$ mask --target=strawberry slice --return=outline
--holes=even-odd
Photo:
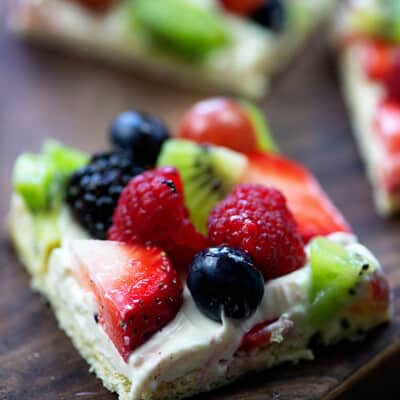
[[[270,341],[271,337],[271,330],[269,329],[272,324],[278,320],[276,318],[275,320],[265,321],[257,324],[246,333],[243,337],[239,348],[237,353],[241,353],[243,352],[248,353],[258,348],[268,345]]]
[[[286,197],[289,209],[291,210],[297,222],[299,231],[305,244],[313,237],[319,235],[326,235],[335,232],[350,232],[351,230],[344,218],[331,202],[314,177],[302,166],[293,161],[276,154],[253,153],[248,156],[249,166],[241,182],[256,183],[274,187],[281,191]]]
[[[76,273],[77,278],[81,285],[94,293],[98,306],[98,313],[96,317],[125,361],[133,350],[143,343],[174,318],[182,302],[182,287],[181,282],[164,252],[155,247],[138,245],[132,246],[118,242],[91,240],[76,240],[71,243],[70,247],[78,267]]]
[[[72,1],[79,4],[84,7],[93,12],[99,13],[103,13],[107,11],[116,1],[117,0],[70,0]]]
[[[390,307],[391,299],[391,291],[390,287],[389,282],[382,270],[378,270],[374,272],[371,278],[370,285],[370,293],[375,305],[380,307],[381,310],[386,310]]]
[[[263,4],[265,0],[221,0],[221,2],[226,10],[227,10],[234,13],[242,15],[248,15],[255,11],[258,8]]]
[[[393,45],[381,40],[374,40],[368,39],[363,42],[363,63],[365,71],[367,75],[370,79],[377,80],[384,80],[388,75],[390,71],[392,65],[393,59]]]
[[[395,102],[388,100],[384,100],[379,104],[375,118],[375,125],[377,134],[389,155],[400,154],[400,103]]]

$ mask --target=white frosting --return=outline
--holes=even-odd
[[[140,66],[162,76],[177,76],[181,80],[200,86],[207,83],[255,97],[262,97],[268,84],[268,75],[285,64],[293,53],[303,42],[306,37],[324,17],[326,17],[336,4],[337,0],[289,0],[288,7],[295,9],[296,23],[285,33],[278,35],[248,20],[223,12],[222,16],[230,32],[230,41],[224,46],[213,51],[195,65],[156,48],[140,26],[131,19],[128,26],[124,4],[114,7],[104,16],[100,17],[67,0],[20,0],[18,10],[11,21],[13,29],[22,33],[40,37],[47,41],[54,41],[58,45],[64,44],[98,57],[128,65]],[[218,0],[189,0],[205,7],[220,7]]]
[[[374,188],[374,198],[378,211],[383,215],[388,215],[398,207],[399,199],[399,195],[390,193],[382,182],[380,175],[388,156],[375,128],[374,120],[378,106],[385,95],[385,88],[382,83],[369,79],[365,72],[362,61],[365,56],[363,44],[355,43],[348,46],[342,50],[341,65],[341,72],[343,83],[343,89],[348,106],[351,112],[353,129],[357,139],[357,143],[366,164],[368,176]]]
[[[73,275],[74,263],[71,259],[68,241],[76,236],[77,230],[83,238],[82,230],[77,228],[67,212],[63,212],[60,223],[64,240],[63,247],[55,251],[51,259],[47,281],[47,287],[57,293],[64,305],[70,309],[71,318],[94,344],[96,350],[106,355],[114,370],[128,377],[132,383],[131,392],[132,398],[139,398],[144,389],[155,388],[161,382],[171,381],[190,372],[198,370],[200,380],[206,385],[220,376],[225,376],[228,367],[236,361],[234,355],[240,345],[243,335],[256,324],[269,320],[277,320],[271,327],[272,342],[284,341],[283,332],[293,329],[295,319],[299,331],[305,315],[312,269],[308,265],[290,274],[270,281],[265,284],[265,293],[261,304],[253,315],[245,320],[237,321],[224,318],[222,324],[213,321],[204,316],[196,306],[187,288],[184,289],[184,299],[182,307],[174,319],[165,327],[132,353],[127,363],[125,363],[101,326],[95,322],[94,316],[97,312],[97,306],[93,294],[79,286]],[[358,246],[363,251],[369,251],[357,243],[355,236],[344,233],[330,235],[331,240],[347,246]]]

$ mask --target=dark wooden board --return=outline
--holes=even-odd
[[[326,190],[351,223],[363,242],[378,255],[391,279],[395,296],[395,319],[391,325],[373,332],[364,342],[339,345],[329,349],[318,350],[316,362],[303,362],[296,366],[283,366],[246,378],[226,388],[196,398],[218,400],[310,399],[331,398],[347,391],[349,398],[366,391],[372,396],[375,387],[386,388],[385,399],[391,398],[388,389],[398,389],[396,367],[400,364],[400,272],[399,268],[400,220],[384,221],[376,215],[371,202],[370,189],[365,179],[362,166],[354,144],[335,75],[335,70],[326,44],[319,36],[275,83],[270,97],[263,104],[282,151],[307,165],[321,181]],[[166,83],[148,82],[141,77],[57,52],[53,52],[25,44],[7,36],[0,30],[0,219],[5,217],[9,201],[11,168],[17,154],[25,150],[38,150],[44,137],[53,136],[71,145],[92,151],[106,148],[106,130],[112,117],[124,109],[135,108],[153,111],[174,127],[183,109],[205,94],[178,89]],[[59,330],[51,311],[44,301],[29,289],[29,278],[17,261],[3,230],[0,241],[0,399],[14,400],[115,399],[88,370],[87,366],[74,349],[66,336]],[[375,368],[376,372],[366,380],[365,375]],[[363,382],[357,386],[353,384],[358,380]]]

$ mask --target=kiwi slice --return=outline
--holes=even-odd
[[[382,38],[396,43],[400,42],[400,2],[397,0],[381,0],[375,3],[371,6],[365,7],[362,6],[355,9],[353,17],[355,26],[363,32],[367,34]]]
[[[72,148],[66,147],[55,141],[51,140],[44,143],[42,154],[23,153],[17,159],[14,166],[13,177],[13,182],[14,190],[22,196],[29,209],[35,213],[51,209],[55,209],[60,206],[64,198],[65,184],[67,177],[74,171],[84,165],[88,162],[88,156]]]
[[[312,272],[311,303],[309,313],[311,324],[316,327],[320,327],[335,317],[342,307],[351,301],[352,297],[355,293],[356,286],[364,274],[363,273],[366,265],[368,273],[372,273],[374,269],[373,261],[357,253],[349,251],[344,247],[325,238],[319,237],[311,242],[310,257],[310,263]]]
[[[190,212],[190,218],[198,230],[203,233],[206,233],[206,227],[208,216],[215,205],[228,194],[232,189],[240,180],[247,166],[247,158],[243,155],[223,147],[207,145],[200,145],[190,141],[178,139],[170,139],[163,146],[157,162],[157,166],[175,166],[180,172],[184,187],[185,202]]]
[[[72,148],[63,145],[57,141],[52,139],[49,139],[44,142],[42,151],[44,155],[48,157],[55,165],[57,169],[61,174],[65,175],[69,175],[79,168],[85,165],[89,162],[89,157],[87,154]]]
[[[388,39],[398,43],[400,40],[400,4],[399,0],[383,0],[384,14],[385,18],[385,22],[382,27],[384,34]]]
[[[49,199],[49,191],[53,180],[56,175],[56,169],[54,164],[47,158],[42,155],[23,153],[17,159],[14,166],[13,177],[13,186],[15,191],[22,196],[30,209],[35,212],[46,209]]]
[[[130,0],[128,6],[130,18],[141,25],[156,42],[167,49],[173,50],[180,54],[189,58],[200,58],[206,55],[210,51],[224,45],[228,42],[229,34],[222,15],[212,8],[207,8],[185,0],[164,0],[160,1],[152,0]]]
[[[247,100],[241,100],[241,105],[245,108],[253,126],[256,137],[257,145],[258,149],[262,151],[269,152],[278,152],[278,147],[274,139],[266,119],[260,109],[254,104]]]

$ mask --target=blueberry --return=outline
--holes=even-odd
[[[286,12],[285,7],[282,0],[265,0],[263,5],[254,12],[251,16],[252,20],[265,27],[275,32],[281,32],[285,29],[286,23]]]
[[[130,151],[136,163],[143,166],[154,166],[162,145],[169,137],[169,133],[167,127],[158,119],[148,114],[134,111],[128,111],[119,115],[114,121],[111,128],[111,140],[114,146],[118,150]]]
[[[262,300],[264,292],[264,280],[262,275],[259,271],[255,269],[253,260],[245,252],[225,246],[207,248],[196,255],[190,267],[187,282],[188,287],[195,302],[198,308],[209,318],[216,321],[221,322],[221,313],[223,312],[226,317],[237,319],[241,319],[249,317],[256,309]]]

